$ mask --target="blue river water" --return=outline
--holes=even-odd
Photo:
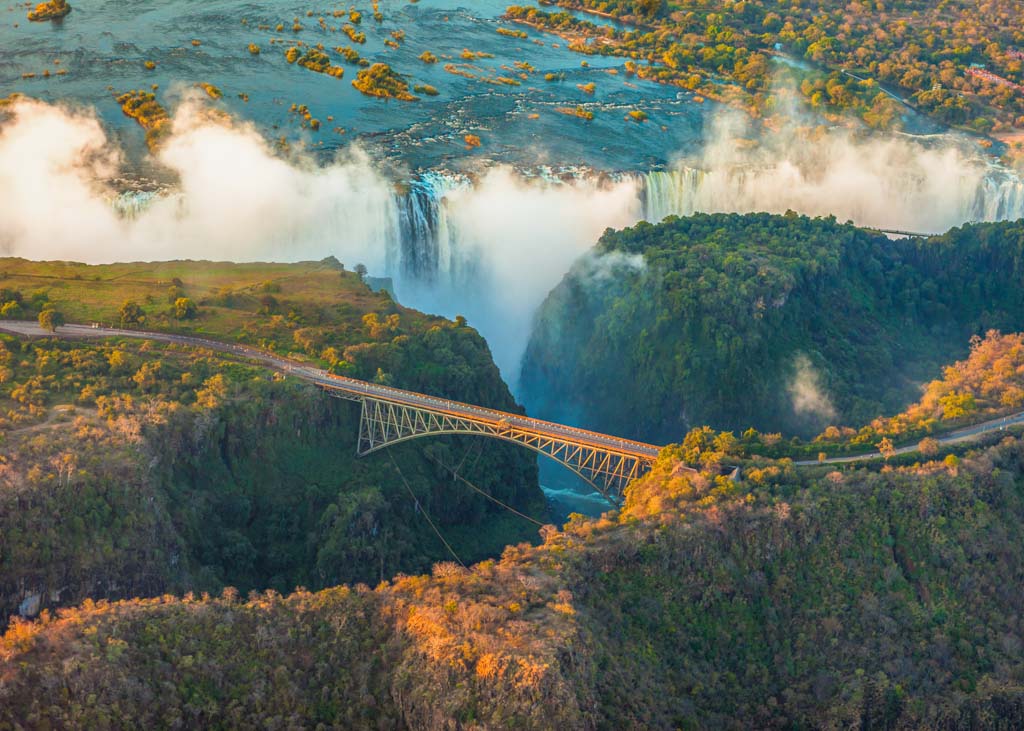
[[[158,85],[157,98],[169,108],[197,83],[210,83],[224,91],[221,103],[232,115],[254,122],[270,138],[284,137],[327,153],[356,139],[374,156],[410,170],[471,166],[475,157],[521,165],[574,166],[586,161],[592,168],[646,170],[666,163],[674,151],[700,144],[706,117],[715,105],[696,103],[688,92],[626,77],[620,59],[581,56],[568,50],[561,38],[499,20],[508,3],[498,0],[381,1],[383,23],[373,21],[370,1],[352,4],[361,13],[365,44],[352,43],[340,29],[349,19],[331,15],[336,6],[310,2],[255,3],[242,0],[144,2],[140,0],[71,1],[75,10],[59,22],[27,22],[23,4],[0,9],[0,97],[15,92],[50,101],[92,106],[122,138],[121,143],[143,156],[143,131],[121,113],[115,94]],[[440,95],[410,102],[365,97],[350,85],[358,70],[332,49],[350,45],[370,62],[385,61],[413,83],[434,85]],[[285,50],[300,40],[307,45],[321,44],[346,73],[341,80],[286,63]],[[323,125],[318,133],[303,128],[291,105],[305,105]],[[482,79],[515,78],[520,86],[495,84],[445,71],[447,63]],[[596,113],[589,123],[556,110],[581,104]],[[651,117],[644,126],[625,120],[626,113],[640,107]],[[469,152],[462,138],[467,134],[479,135],[483,145]],[[498,27],[526,31],[527,39],[499,35]],[[406,34],[396,49],[385,45],[396,30]],[[462,59],[464,50],[493,54],[493,58]],[[418,59],[425,50],[437,55],[439,63],[428,65]],[[527,61],[536,71],[526,72],[513,64]],[[261,46],[259,56],[248,52],[250,42]],[[559,74],[560,81],[544,81],[548,73]],[[595,83],[592,95],[578,86]]]

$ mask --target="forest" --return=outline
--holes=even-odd
[[[535,537],[535,528],[470,489],[463,480],[524,512],[544,516],[534,461],[511,445],[450,437],[399,447],[372,458],[356,459],[359,405],[329,398],[315,389],[248,363],[228,361],[218,354],[136,340],[93,343],[45,339],[26,341],[0,334],[0,624],[20,609],[24,615],[93,599],[208,591],[318,588],[359,581],[376,582],[402,571],[421,571],[450,554],[422,515],[430,515],[464,561],[497,555],[505,544]],[[0,296],[2,317],[31,317],[37,312],[64,311],[75,321],[114,321],[120,326],[196,332],[228,340],[242,340],[353,375],[510,410],[518,409],[479,335],[470,327],[402,308],[385,293],[374,293],[337,262],[280,265],[176,264],[102,267],[4,260]],[[181,300],[196,301],[190,314],[178,312]]]
[[[971,337],[994,329],[1014,333],[1024,326],[1024,296],[1019,287],[1024,250],[1024,226],[1020,222],[969,225],[938,237],[894,239],[828,218],[761,214],[701,214],[604,234],[594,251],[578,261],[542,306],[522,365],[522,396],[530,413],[657,443],[666,443],[702,424],[739,433],[749,428],[811,437],[834,425],[862,426],[886,414],[896,414],[921,396],[920,386],[940,376],[942,366],[967,355]]]
[[[1,350],[0,593],[9,624],[0,639],[0,728],[197,727],[724,728],[1016,728],[1024,724],[1024,650],[1018,609],[1024,598],[1024,449],[1018,432],[886,464],[798,467],[758,431],[679,430],[648,473],[628,486],[622,504],[596,520],[573,514],[562,529],[505,522],[480,495],[458,489],[451,466],[492,495],[537,516],[536,466],[502,447],[441,440],[393,450],[394,458],[355,460],[356,411],[284,376],[209,352],[132,340],[91,342],[3,337]],[[709,360],[722,377],[744,378],[752,393],[772,393],[753,381],[788,361],[794,344],[825,374],[837,408],[879,395],[845,366],[890,367],[909,345],[949,344],[937,336],[1015,320],[1022,295],[1000,278],[1016,279],[1024,233],[1018,224],[971,226],[937,238],[896,241],[828,219],[761,215],[702,215],[605,234],[594,255],[578,263],[552,298],[588,329],[567,331],[584,347],[597,337],[638,373],[664,378],[659,360],[699,375]],[[482,340],[467,324],[408,311],[333,260],[292,265],[169,264],[97,267],[5,260],[2,297],[28,314],[50,312],[245,341],[356,375],[515,409]],[[869,423],[872,437],[935,419],[976,417],[1014,406],[1024,392],[1022,336],[991,331],[962,343],[966,359],[948,365],[903,414]],[[729,371],[710,347],[726,325],[725,345],[753,345],[745,371]],[[421,518],[430,513],[466,565],[450,559]],[[816,313],[812,335],[780,337],[790,319]],[[659,351],[625,350],[617,337],[633,327],[636,343]],[[617,378],[619,394],[657,382]],[[182,317],[179,300],[195,303]]]
[[[750,481],[678,471],[684,445],[666,447],[651,474],[629,486],[623,507],[597,520],[575,517],[561,531],[546,527],[541,546],[521,544],[468,569],[451,562],[437,563],[430,574],[318,591],[189,594],[111,603],[102,601],[42,614],[39,622],[14,621],[0,642],[0,726],[103,727],[211,726],[545,728],[874,728],[907,729],[1017,728],[1024,724],[1024,649],[1018,608],[1024,597],[1024,449],[1015,438],[967,453],[960,462],[930,461],[893,469],[796,470],[785,460],[756,471]]]
[[[564,35],[576,52],[625,56],[628,70],[639,76],[679,86],[741,105],[758,117],[771,117],[779,106],[778,80],[784,68],[771,60],[780,55],[797,59],[803,64],[785,71],[796,78],[792,84],[812,107],[828,114],[852,113],[874,128],[899,127],[903,112],[893,93],[922,113],[938,121],[988,134],[1024,127],[1024,59],[1023,4],[1018,0],[989,0],[985,2],[904,0],[880,3],[826,1],[810,3],[746,0],[722,3],[698,0],[552,0],[540,3],[594,13],[593,20],[580,20],[567,13],[510,5],[507,17]],[[636,26],[622,31],[601,23],[601,13]]]

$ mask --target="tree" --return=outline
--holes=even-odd
[[[57,328],[65,324],[65,319],[63,313],[51,308],[42,310],[38,317],[39,324],[43,329],[51,332],[55,332]]]
[[[364,280],[368,272],[367,267],[361,263],[357,264],[354,270],[356,274],[360,277],[360,280]]]
[[[721,432],[713,439],[713,446],[716,451],[721,453],[730,455],[735,454],[738,444],[733,432]]]
[[[176,300],[174,304],[174,315],[176,319],[182,320],[195,318],[198,312],[198,309],[194,301],[186,297],[181,297]]]
[[[896,454],[896,450],[892,442],[888,437],[885,437],[876,445],[880,453],[886,461]]]
[[[926,437],[919,442],[918,449],[921,454],[926,457],[933,457],[937,455],[939,451],[939,444],[937,440],[930,437]]]
[[[124,302],[119,311],[121,326],[126,327],[141,324],[145,319],[145,314],[143,309],[138,303],[132,300],[128,300]]]
[[[260,301],[261,308],[260,310],[261,314],[271,314],[277,310],[278,302],[274,296],[269,294],[265,294],[261,296]]]
[[[942,408],[942,419],[955,419],[963,417],[974,411],[976,407],[976,402],[972,393],[968,392],[960,392],[954,391],[940,398],[939,403]]]

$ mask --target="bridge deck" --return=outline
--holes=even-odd
[[[0,330],[24,336],[78,338],[122,337],[153,340],[204,348],[253,360],[336,393],[342,397],[357,400],[367,397],[494,425],[507,424],[518,429],[640,458],[649,463],[657,457],[662,448],[657,446],[520,415],[482,407],[364,381],[330,374],[320,369],[249,346],[190,336],[167,333],[74,325],[62,326],[56,334],[42,330],[36,323],[26,321],[2,321]]]

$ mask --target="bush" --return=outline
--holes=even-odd
[[[198,309],[193,300],[187,297],[179,297],[174,303],[174,317],[179,320],[194,319],[198,313]]]

